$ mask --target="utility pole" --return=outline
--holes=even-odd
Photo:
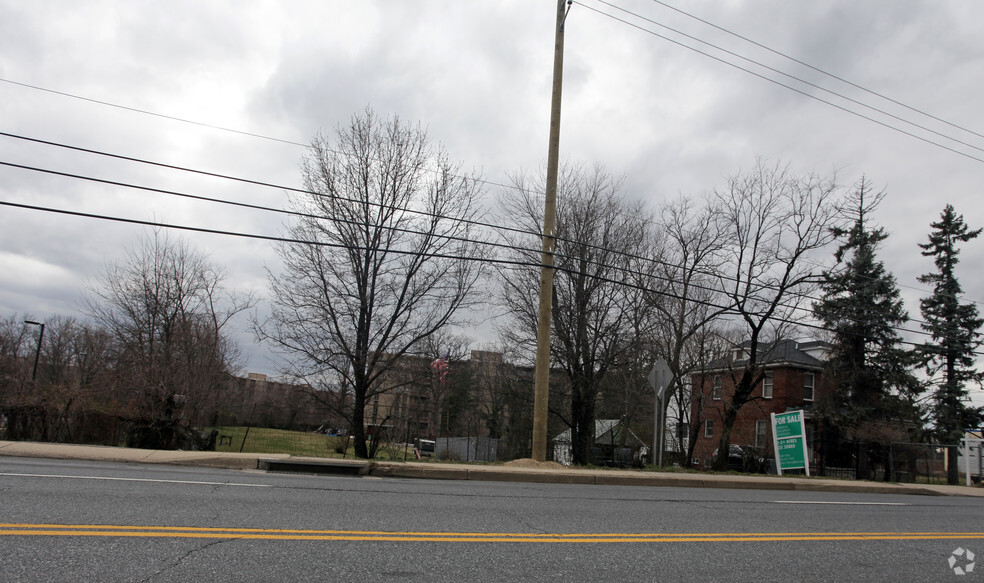
[[[559,151],[565,21],[572,1],[558,0],[557,5],[551,110],[543,229],[542,250],[534,389],[533,439],[532,458],[537,461],[546,461],[547,425],[550,363],[550,333],[553,289],[557,183],[558,179]]]
[[[32,381],[37,379],[37,374],[44,333],[45,327],[44,323],[29,320],[25,320],[24,323],[26,324],[38,326],[40,327],[40,332],[38,338],[36,354],[32,374]]]

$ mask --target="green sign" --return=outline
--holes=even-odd
[[[775,434],[778,439],[792,438],[802,435],[801,421],[802,419],[802,411],[795,411],[787,413],[774,415],[774,420]]]
[[[804,443],[805,439],[801,437],[785,439],[779,440],[778,449],[779,464],[783,470],[806,468],[806,460]]]
[[[771,414],[778,474],[782,474],[783,470],[798,469],[804,469],[809,477],[809,465],[807,449],[805,426],[805,419],[802,411],[794,411],[782,414]]]

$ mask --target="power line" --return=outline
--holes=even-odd
[[[254,185],[361,204],[365,201],[260,181],[132,157],[4,132],[0,132],[1,136],[142,164]],[[127,183],[0,161],[0,165],[99,183],[224,204],[232,205],[283,214],[292,214],[305,215],[274,208],[222,200],[163,189],[135,185]],[[369,206],[375,206],[388,210],[398,210],[431,218],[449,219],[499,232],[511,232],[526,236],[540,237],[541,233],[525,229],[514,228],[487,222],[464,219],[401,207],[396,207],[370,202]],[[605,251],[612,251],[627,258],[649,262],[665,267],[680,269],[684,268],[662,260],[644,257],[637,254],[616,251],[588,243],[587,248]],[[539,254],[539,250],[532,248],[520,248],[510,245],[498,245],[505,248]],[[529,194],[541,194],[535,190],[514,186],[513,189]],[[580,242],[554,236],[558,242],[580,244]],[[714,278],[720,278],[720,274],[701,273]],[[561,258],[574,259],[571,257],[560,255]],[[715,291],[706,287],[705,291]],[[594,266],[598,262],[590,261]],[[656,276],[660,279],[668,279]]]
[[[83,100],[107,106],[114,107],[131,111],[143,114],[151,115],[171,120],[189,123],[218,130],[227,131],[244,135],[264,139],[271,140],[288,144],[297,145],[303,147],[307,145],[301,143],[288,140],[279,139],[248,132],[223,127],[214,125],[180,118],[139,109],[119,105],[108,102],[78,96],[62,92],[52,90],[40,87],[17,82],[4,79],[0,79],[2,81],[13,84],[38,90],[45,91],[56,94]],[[147,222],[136,221],[125,219],[114,218],[108,217],[101,217],[97,215],[88,215],[84,213],[76,213],[73,211],[66,211],[52,210],[52,212],[61,212],[69,214],[76,214],[79,216],[89,216],[92,218],[103,218],[109,220],[123,220],[126,222],[135,222],[138,224],[150,224],[160,226],[167,228],[183,228],[187,230],[197,230],[203,232],[218,234],[224,234],[242,236],[248,236],[245,234],[237,234],[233,232],[225,232],[216,230],[202,229],[196,229],[192,227],[171,226],[162,224]],[[259,210],[269,211],[276,212],[286,212],[278,209],[274,209],[267,207],[262,207],[258,205],[248,205],[244,203],[237,203],[230,201],[221,201],[217,199],[209,199],[206,197],[202,197],[194,195],[189,195],[185,194],[166,191],[159,189],[155,189],[147,187],[136,187],[137,188],[142,188],[145,190],[157,192],[166,194],[170,194],[180,196],[187,196],[191,198],[196,198],[200,200],[212,202],[220,202],[224,204],[234,204],[238,206],[250,207]],[[920,128],[937,134],[948,139],[956,141],[960,143],[976,149],[981,150],[981,148],[967,144],[956,139],[933,131],[903,119],[897,117],[877,109],[855,101],[855,102],[865,107],[868,107],[886,115],[888,115],[906,123],[910,123],[910,124]],[[859,116],[870,121],[874,121],[874,122],[896,130],[916,138],[921,139],[935,145],[940,145],[935,143],[913,135],[883,123],[864,116],[843,108],[839,106],[820,100],[821,101],[828,104],[848,112]],[[93,180],[109,184],[134,188],[135,186],[117,182],[89,178],[76,175],[71,175],[66,173],[62,173],[51,171],[51,173],[58,174],[63,176],[82,179],[89,180]],[[271,187],[284,188],[279,186],[263,183],[256,181],[251,181],[243,179],[239,179],[234,177],[228,177],[216,174],[206,173],[202,173],[213,176],[235,180],[240,180],[244,182],[250,182],[254,184]],[[499,229],[513,230],[513,231],[522,233],[527,234],[534,234],[528,231],[522,231],[514,229],[511,229],[497,225],[493,225],[488,223],[474,222],[474,224]],[[771,68],[766,67],[780,74],[785,75],[792,78],[807,84],[812,85],[805,81],[796,78]],[[21,166],[12,164],[7,164],[5,165],[29,169],[44,171],[48,171],[34,168],[30,168],[25,166]],[[850,100],[850,99],[838,94],[829,91],[821,87],[813,85],[813,86],[843,98]],[[155,164],[176,169],[182,169],[178,167],[165,165],[157,163],[143,161],[146,163]],[[316,194],[309,191],[303,191],[299,189],[287,189],[290,190],[294,190],[298,192],[303,192],[309,194]],[[791,87],[786,87],[805,95],[808,97],[813,97],[809,95]],[[966,155],[958,151],[947,148],[944,146],[940,146],[944,148],[952,151],[959,154]],[[600,13],[607,16],[611,16],[586,6],[585,7]],[[526,251],[524,248],[511,247],[512,249],[517,250]],[[478,182],[484,182],[490,184],[496,184],[494,183],[489,183],[489,182],[476,179],[472,179]],[[273,239],[274,240],[279,240],[290,241],[290,239],[277,238]],[[19,206],[14,203],[2,203],[11,206]],[[517,265],[536,265],[529,263],[520,263]],[[116,156],[122,159],[128,159],[136,161],[136,159],[131,159],[126,157],[122,157]],[[19,205],[25,208],[33,208],[28,205]],[[963,130],[970,132],[970,130],[967,130],[958,126],[953,126]],[[984,161],[979,159],[972,156],[967,156],[979,161]],[[762,76],[750,71],[746,71],[760,77]],[[499,247],[510,248],[509,246],[498,245]],[[616,9],[623,10],[619,8],[609,4],[611,6]],[[648,259],[646,260],[652,261],[656,261],[658,260]],[[716,58],[710,55],[706,55],[719,60],[721,60]],[[745,58],[738,55],[734,55],[740,58]],[[721,61],[727,64],[732,64],[725,61]],[[700,41],[700,39],[695,39],[702,43],[705,41]],[[766,66],[761,64],[761,63],[756,63],[764,67]],[[764,79],[772,81],[773,80],[762,77]],[[650,21],[657,25],[662,26],[657,23]],[[630,23],[626,23],[632,26],[636,26]],[[649,31],[645,31],[652,34],[656,34]],[[189,169],[184,169],[182,170],[193,171]],[[677,42],[670,39],[665,40],[671,40],[671,42]],[[264,236],[257,236],[258,238],[262,238]],[[2,134],[10,136],[12,134]],[[81,151],[87,151],[82,149],[78,149]],[[38,207],[38,210],[41,210],[41,207]],[[623,286],[626,283],[621,282]],[[601,3],[608,4],[607,2],[603,2]],[[686,45],[681,45],[687,48]],[[496,185],[499,186],[505,186],[503,185]],[[660,38],[666,38],[665,36]],[[703,44],[709,44],[708,42]],[[980,135],[979,133],[974,135]],[[408,208],[403,210],[409,210]],[[613,282],[614,283],[620,283],[618,282]],[[737,67],[740,69],[742,67]],[[661,2],[658,3],[662,4]],[[776,83],[775,81],[772,82]],[[782,85],[781,83],[778,84]]]
[[[322,194],[295,188],[204,171],[110,153],[33,138],[0,131],[0,135],[73,150],[129,161],[188,172],[262,186],[309,194],[321,195]],[[307,146],[299,142],[282,139],[187,119],[109,102],[29,84],[0,78],[0,81],[20,86],[107,106],[149,115],[223,131],[305,147]],[[697,52],[704,55],[795,91],[871,121],[925,141],[927,140],[881,122],[856,113],[839,106],[814,97],[797,89],[790,87],[728,62],[633,24],[590,7],[584,6],[590,10],[609,17],[623,23]],[[830,91],[766,66],[687,34],[668,27],[652,20],[604,1],[605,0],[595,0],[601,3],[632,15],[702,43],[792,78],[829,92]],[[515,190],[516,186],[493,182],[474,177],[462,177],[476,182]],[[529,234],[529,232],[520,231],[499,225],[476,221],[472,224],[498,230],[512,230]],[[772,51],[767,47],[738,35],[734,35],[757,45]],[[923,290],[914,286],[905,286],[925,293],[929,290]],[[349,153],[328,149],[334,153],[344,155]],[[940,145],[944,148],[963,155],[961,152]],[[409,212],[419,212],[412,209],[399,209]],[[706,24],[719,28],[715,25],[702,20]],[[795,59],[789,58],[794,61],[809,66]],[[905,120],[900,120],[906,123],[912,123]],[[911,124],[921,128],[918,124]],[[928,141],[932,144],[938,145],[934,142]],[[871,107],[864,104],[860,104],[866,107]],[[974,146],[969,146],[977,149],[981,149]],[[777,53],[785,57],[782,53]],[[944,135],[949,139],[954,139]],[[968,156],[976,160],[973,156]],[[688,15],[694,18],[701,19]]]
[[[0,201],[0,206],[10,207],[92,219],[208,234],[291,244],[309,245],[350,250],[372,250],[368,247],[293,238],[223,230],[113,216],[4,201]],[[541,268],[542,264],[538,262],[521,261],[434,253],[426,253],[428,257],[458,260],[472,261],[511,266]],[[669,294],[640,285],[587,274],[597,280],[662,295]],[[742,315],[735,308],[706,301],[689,299],[688,301],[721,309],[723,315]],[[781,323],[791,323],[808,328],[826,330],[823,326],[780,318],[773,319]],[[419,254],[418,251],[387,249],[394,254]],[[574,273],[578,272],[559,266],[553,266],[559,271]],[[917,344],[902,341],[903,344]],[[678,299],[684,299],[679,296],[674,296]]]
[[[119,159],[162,167],[172,169],[204,175],[243,182],[261,186],[270,187],[320,196],[325,196],[325,195],[301,189],[299,189],[258,181],[198,170],[167,164],[125,156],[103,152],[85,148],[57,143],[4,132],[0,132],[0,135],[8,137],[32,141],[38,143],[65,148],[88,153],[93,154],[111,157]],[[75,95],[27,84],[4,79],[0,79],[2,81],[30,88],[93,102],[104,105],[156,116],[183,122],[185,122],[230,132],[282,142],[300,146],[304,146],[304,144],[261,135],[223,127],[185,119],[125,106]],[[215,199],[210,199],[203,197],[159,189],[155,189],[147,187],[138,187],[147,190],[191,198],[196,198],[200,200],[206,200],[210,202],[221,202],[225,204],[235,204],[239,206],[250,207],[259,210],[263,210],[275,212],[283,212],[279,209],[274,209],[257,205],[247,205],[243,203],[234,203],[231,201],[222,201]],[[649,22],[668,29],[713,47],[751,62],[756,62],[736,54],[686,34],[664,26],[656,22],[631,12],[627,11],[602,0],[597,1],[627,13],[631,14]],[[51,171],[23,166],[13,165],[21,168],[50,172],[55,174],[87,180],[92,180],[109,184],[114,184],[120,186],[133,188],[135,186],[123,183],[92,178]],[[501,231],[505,230],[517,232],[528,235],[534,233],[511,228],[479,221],[467,221],[475,225],[489,228]],[[682,44],[647,30],[616,18],[615,19],[660,37],[685,47],[692,48]],[[671,265],[664,262],[647,258],[641,258],[647,261],[651,261],[666,265]],[[474,178],[466,177],[467,179],[490,184],[496,184]],[[590,7],[585,7],[606,16],[613,17]],[[807,299],[815,300],[818,298],[800,294],[801,296]],[[497,184],[497,186],[501,186],[509,188],[518,188],[514,186]],[[781,74],[794,78],[780,71],[766,67]],[[409,212],[421,212],[411,209],[399,209]],[[331,150],[334,154],[346,154],[348,153]],[[789,308],[798,309],[803,309],[790,306],[784,306]],[[721,60],[710,55],[706,55],[717,60]],[[761,77],[760,75],[749,71],[751,73]],[[810,96],[800,91],[793,89],[808,96]],[[719,273],[712,276],[719,277]],[[729,65],[726,61],[722,61]],[[818,87],[820,89],[826,90],[822,88]],[[294,213],[300,215],[301,213]]]
[[[0,82],[44,92],[114,108],[160,118],[199,126],[280,143],[304,147],[309,145],[296,141],[273,137],[260,134],[188,119],[115,103],[39,86],[0,77]]]
[[[904,108],[959,130],[969,133],[978,137],[984,138],[984,135],[968,128],[961,126],[892,98],[822,69],[751,39],[746,37],[659,0],[652,0],[653,2],[739,39],[826,76]]]
[[[603,0],[594,0],[600,3],[711,47],[789,78],[944,138],[979,151],[984,149],[838,93],[713,44]],[[303,147],[309,146],[300,142],[212,124],[115,103],[8,79],[0,78],[0,82],[142,114],[261,139]],[[885,127],[976,161],[984,162],[984,160],[938,143],[827,101],[714,56],[634,24],[578,2],[585,8],[673,43],[803,95]],[[770,52],[868,93],[952,127],[980,137],[984,135],[948,121],[871,90],[738,34],[658,0],[652,1]],[[511,186],[476,178],[471,178],[479,182],[506,188]]]
[[[301,147],[307,149],[311,145],[292,140],[269,136],[262,134],[212,124],[133,107],[39,86],[8,79],[0,78],[1,82],[88,102],[132,112],[231,133]],[[468,179],[491,186],[510,188],[510,185],[495,182],[479,178],[455,175],[455,177]],[[330,152],[341,155],[350,156],[348,152],[326,148]],[[89,151],[84,148],[69,146],[63,146],[82,151]],[[122,159],[128,159],[124,156],[112,155]],[[425,168],[429,172],[438,172],[432,169]],[[4,134],[13,137],[21,137],[11,134]],[[40,143],[46,143],[42,140],[34,140]]]
[[[667,41],[739,70],[809,98],[894,131],[975,161],[984,163],[984,159],[975,156],[897,127],[885,122],[816,96],[797,88],[711,54],[626,20],[579,2],[586,9],[656,37]]]
[[[304,143],[236,129],[160,113],[8,79],[0,78],[2,82],[35,90],[156,117],[262,139],[303,147],[308,147]],[[595,0],[600,3],[734,56],[879,112],[975,149],[981,149],[857,101],[836,93],[695,37],[603,0]],[[982,135],[872,91],[738,34],[662,2],[654,0],[654,2],[756,46],[884,99],[972,134]],[[110,157],[239,181],[264,186],[310,193],[299,189],[195,170],[72,146],[6,133],[0,133],[3,135]],[[588,9],[715,59],[812,98],[813,96],[757,74],[678,42],[585,5]],[[826,101],[820,101],[874,122],[962,155],[964,154],[880,122]],[[515,188],[515,186],[493,182],[469,176],[469,180],[504,188]],[[478,222],[474,224],[495,229],[509,229],[503,226]],[[930,290],[906,285],[906,287],[926,293]],[[338,154],[347,154],[336,150],[329,150]]]
[[[306,218],[321,219],[326,218],[321,215],[234,201],[164,189],[87,176],[8,162],[0,160],[0,165],[20,169],[119,187],[139,190],[194,200],[238,207],[243,208]],[[386,230],[418,235],[427,235],[431,234],[422,231],[398,227],[386,226]],[[449,240],[472,243],[483,243],[480,241],[452,235],[443,235],[439,234],[435,237]],[[334,217],[332,221],[357,226],[366,226],[370,223]],[[452,217],[439,215],[440,218],[445,218],[454,221]]]
[[[329,218],[319,214],[281,209],[260,205],[217,198],[105,179],[8,162],[0,160],[0,166],[4,166],[68,178],[131,189],[195,200],[278,214],[321,220]],[[386,230],[414,235],[433,236],[440,239],[487,246],[515,251],[534,253],[537,249],[520,247],[454,235],[432,233],[414,229],[384,225],[379,225]],[[334,217],[330,221],[360,227],[373,226],[371,222]],[[464,219],[433,213],[426,213],[427,216],[464,224],[475,223]],[[374,203],[367,203],[371,206],[385,206]],[[328,198],[341,198],[325,195],[318,195]],[[341,199],[342,200],[359,202],[354,199]],[[84,212],[78,216],[87,216]],[[93,218],[105,218],[100,215]],[[62,211],[68,213],[75,211]],[[521,231],[525,234],[533,234]],[[489,225],[495,228],[500,227]]]
[[[925,294],[932,294],[936,291],[930,288],[921,287],[914,285],[902,283],[896,281],[896,285],[900,288],[903,288]],[[984,301],[974,299],[967,296],[965,292],[954,296],[959,300],[968,302],[979,305],[984,305]],[[816,261],[806,259],[802,259],[803,262],[809,265],[822,269],[826,269],[825,265]],[[868,276],[864,278],[874,281],[872,277]]]
[[[117,159],[216,178],[315,196],[362,204],[363,200],[326,194],[315,191],[281,185],[179,166],[137,158],[4,132],[0,132],[1,136]],[[95,178],[81,175],[0,161],[1,165],[77,179],[189,198],[234,205],[277,213],[292,214],[284,210],[216,199],[156,188],[140,186],[122,182]],[[480,221],[469,220],[401,207],[396,207],[370,202],[369,206],[375,206],[388,210],[398,210],[433,218],[450,219],[499,232],[511,232],[526,236],[541,237],[541,233],[525,229],[516,228]],[[682,268],[673,264],[622,252],[616,252],[627,257],[643,260],[670,267]],[[514,186],[513,189],[529,194],[540,194],[538,191]],[[510,249],[540,253],[537,249],[518,248],[514,246],[502,246]],[[560,237],[555,237],[559,242],[573,243],[577,242]],[[595,245],[588,244],[589,248],[608,251],[608,249]]]
[[[0,132],[0,136],[7,137],[80,152],[147,165],[242,183],[320,197],[326,197],[341,201],[358,203],[365,202],[357,199],[331,195],[311,190],[272,183],[159,162],[76,146],[5,132]],[[432,218],[450,218],[439,214],[403,207],[399,207],[380,203],[368,203],[384,210],[396,210]],[[503,226],[467,219],[455,219],[468,224],[500,230],[521,232],[525,234],[529,233]],[[451,174],[457,178],[462,178],[479,183],[490,183],[469,177]],[[331,150],[334,154],[348,155],[347,153]]]
[[[4,206],[78,217],[208,234],[227,236],[292,244],[299,244],[351,250],[373,250],[368,247],[284,237],[198,227],[91,213],[4,201],[0,201],[0,206]],[[738,310],[734,305],[724,305],[705,300],[684,297],[665,290],[656,290],[643,285],[577,271],[558,265],[554,265],[555,270],[578,275],[584,275],[606,283],[622,286],[718,309],[721,315],[741,316],[747,314],[762,318],[762,314]],[[438,253],[426,253],[428,257],[482,262],[507,266],[541,268],[543,263],[535,261],[521,261],[483,257],[475,257]],[[819,330],[830,331],[818,324],[774,316],[773,321]],[[387,249],[395,254],[410,255],[420,252],[395,249]],[[893,326],[893,329],[929,336],[928,332],[901,329]],[[645,275],[625,268],[617,267],[618,271],[638,275]],[[916,343],[901,340],[902,344],[920,346]],[[522,252],[523,248],[513,248]],[[796,307],[784,306],[792,310]]]
[[[0,161],[0,165],[25,170],[102,184],[207,202],[305,218],[326,219],[326,217],[312,213],[306,213],[217,198],[105,179],[3,161]],[[503,244],[458,236],[437,234],[438,238],[533,254],[538,254],[539,250],[532,247],[522,247],[512,244]],[[420,213],[433,218],[439,218],[461,223],[473,223],[499,230],[510,230],[524,235],[539,236],[535,232],[504,227],[488,223],[480,223],[434,213]],[[388,230],[417,235],[432,235],[424,231],[390,226],[384,226]],[[337,218],[333,218],[332,221],[361,227],[372,225],[368,222]],[[662,265],[666,263],[592,245],[592,248],[601,249],[625,256],[651,261]],[[361,202],[356,199],[348,199],[326,195],[310,191],[301,191],[308,194],[356,202]],[[579,259],[556,252],[557,258],[575,260]],[[597,261],[587,260],[590,265],[603,265]],[[77,211],[59,210],[63,214],[71,214]],[[626,273],[640,275],[640,273],[625,269]],[[93,215],[92,218],[109,218],[102,215]],[[367,203],[371,206],[386,206],[375,203]],[[78,212],[78,216],[90,216],[86,213]],[[655,279],[667,279],[655,275]],[[22,208],[33,208],[30,204]]]
[[[639,14],[617,6],[605,0],[593,0],[599,3],[620,11],[705,45],[793,80],[826,93],[894,119],[956,143],[984,153],[984,148],[979,147],[888,112],[845,95],[780,70],[755,60],[663,24]]]
[[[214,203],[267,212],[319,219],[324,218],[318,215],[220,199],[170,190],[87,176],[83,175],[0,161],[0,165],[85,181]],[[196,170],[68,146],[64,147],[112,157],[216,177],[291,190],[290,188]],[[498,231],[511,231],[525,236],[540,237],[538,232],[481,222],[471,221],[439,214],[400,208],[409,212],[416,212],[432,218],[441,218],[486,227]],[[613,252],[623,257],[674,269],[683,269],[683,267],[661,260],[591,244],[586,244],[590,249]],[[462,237],[441,236],[448,239],[471,243],[478,243],[493,247],[533,254],[540,254],[538,249],[475,240]],[[643,276],[662,281],[670,281],[669,277],[649,273],[645,274],[625,267],[612,266],[617,270],[633,276]],[[304,190],[294,189],[305,194],[361,203],[358,199],[345,198]],[[421,235],[426,233],[411,229],[387,227],[391,230]],[[554,255],[560,259],[580,261],[579,257],[572,257],[559,252]],[[705,272],[696,273],[715,279],[730,280],[720,274],[709,274]],[[368,223],[342,219],[337,219],[341,222],[365,227]],[[713,293],[718,291],[704,285],[694,284],[694,288]],[[581,244],[562,237],[555,237],[560,243]],[[57,143],[25,138],[30,140],[51,145],[65,146]],[[793,293],[794,297],[799,296],[808,299],[816,299],[804,294]],[[785,309],[805,309],[782,303]],[[602,266],[598,261],[588,260],[589,265]],[[375,203],[368,203],[372,206],[389,207]],[[0,132],[9,137],[22,137]],[[770,289],[769,285],[764,285],[763,289]]]
[[[319,246],[352,250],[371,250],[367,247],[275,236],[263,235],[142,220],[24,204],[0,200],[0,205],[72,216],[194,232],[278,242]],[[559,271],[574,274],[582,274],[603,282],[627,287],[718,309],[721,315],[744,315],[733,305],[724,305],[704,300],[684,297],[666,290],[655,290],[643,285],[577,271],[558,265],[553,265]],[[542,264],[536,261],[521,261],[483,257],[473,257],[440,253],[427,253],[429,257],[482,262],[499,265],[541,268]],[[773,318],[778,323],[790,323],[807,328],[830,331],[821,325],[785,318]],[[523,252],[535,253],[534,249],[490,243],[485,241],[467,240],[471,242]],[[174,193],[162,190],[116,182],[93,179],[98,182],[168,194]],[[616,266],[616,270],[631,275],[651,277],[658,280],[668,279],[652,274],[645,274],[626,268]],[[896,330],[929,336],[929,332],[892,327]],[[4,165],[33,170],[43,170],[0,161]],[[420,252],[390,249],[395,254],[415,254]],[[51,173],[68,177],[90,179],[59,172],[51,171]],[[698,289],[715,292],[716,290],[698,285],[693,285]],[[804,308],[779,304],[783,307],[795,310]],[[900,340],[902,344],[921,346],[916,343]],[[646,259],[657,264],[667,265],[656,260]],[[213,202],[229,203],[214,198]],[[231,203],[236,205],[253,206],[242,203]],[[558,253],[559,258],[571,258]]]
[[[125,188],[138,190],[249,209],[308,218],[321,219],[325,217],[311,213],[304,213],[205,196],[93,177],[13,163],[0,160],[0,165],[19,169]],[[539,250],[532,247],[523,247],[512,244],[508,245],[456,236],[438,235],[440,238],[484,245],[491,247],[535,255],[539,254]],[[627,258],[641,260],[664,266],[681,268],[667,262],[626,253],[589,244],[590,248],[612,252]],[[429,234],[418,230],[394,227],[385,227],[389,230],[419,235]],[[332,219],[343,223],[359,226],[366,226],[370,223],[344,219]],[[626,268],[615,266],[615,268],[629,275],[641,276],[645,274]],[[560,259],[577,261],[581,259],[558,252],[554,255]],[[523,235],[538,236],[535,232],[519,229],[508,229]],[[657,280],[669,281],[668,277],[651,274],[647,275]],[[606,265],[593,260],[586,260],[589,265],[601,266]],[[507,229],[499,225],[484,224],[495,229]],[[695,284],[695,288],[707,291],[715,291]],[[439,218],[445,218],[451,220],[461,220],[441,215],[433,215]],[[63,214],[70,214],[76,211],[57,211]],[[93,215],[93,218],[108,218],[102,215]],[[79,212],[78,216],[89,216],[89,214]],[[559,237],[561,242],[572,242]],[[34,208],[29,205],[22,208]]]
[[[292,244],[297,244],[351,250],[376,250],[370,247],[320,241],[314,241],[296,238],[257,234],[200,227],[106,215],[13,202],[0,200],[0,206],[4,206],[71,216],[115,222],[209,234]],[[503,259],[478,258],[458,255],[428,252],[423,254],[430,258],[436,258],[475,261],[518,266],[540,266],[535,264]],[[386,252],[401,255],[422,255],[420,251],[387,248]]]
[[[126,156],[4,132],[0,132],[1,136],[117,159],[201,175],[340,200],[361,204],[365,201],[280,185]],[[318,219],[322,216],[233,201],[104,179],[0,161],[0,165],[121,187],[262,211]],[[389,207],[375,203],[367,203],[373,206],[396,209],[435,218],[448,219],[487,228],[501,232],[505,231],[518,233],[522,235],[539,237],[539,233],[530,230],[513,228],[486,222],[476,221],[399,207]],[[624,257],[674,269],[684,268],[666,261],[615,250],[587,243],[588,248],[612,252]],[[506,245],[454,236],[440,235],[442,238],[529,253],[538,253],[537,249]],[[616,269],[628,275],[649,277],[663,281],[670,281],[669,277],[643,273],[615,265]],[[717,273],[713,274],[697,270],[696,274],[715,279],[731,280]],[[819,298],[800,292],[793,291],[790,295],[816,302]],[[779,307],[810,312],[808,308],[781,302]],[[696,289],[713,293],[722,293],[703,284],[693,284]],[[421,235],[426,233],[409,229],[388,227],[395,231]],[[337,219],[341,222],[361,226],[365,224],[355,221]],[[923,334],[923,331],[899,328],[903,332]],[[580,259],[558,253],[560,259],[576,260]],[[561,237],[556,237],[559,242],[581,244]],[[515,189],[531,194],[536,191],[515,186]],[[600,265],[597,261],[589,260],[589,265]],[[914,323],[923,323],[917,319],[910,319]],[[772,289],[767,285],[762,285],[763,289]]]
[[[304,213],[198,195],[110,180],[1,161],[0,165],[75,179],[132,189],[267,212],[319,219],[325,218],[311,213]],[[685,267],[665,261],[587,243],[587,248],[612,252],[623,257],[657,265],[663,268],[680,269]],[[87,152],[202,174],[268,186],[276,186],[264,183],[159,163],[141,160],[90,150],[80,149]],[[438,235],[442,238],[532,254],[538,254],[538,249],[517,246],[513,244],[507,245],[455,236]],[[650,272],[644,273],[623,266],[610,266],[617,270],[631,276],[650,278],[661,281],[671,282],[671,277],[658,275]],[[497,230],[506,230],[529,236],[539,236],[537,232],[478,222],[482,226]],[[719,280],[731,281],[732,278],[697,270],[695,274]],[[433,213],[421,213],[431,217],[463,222],[469,222],[462,219]],[[307,194],[362,203],[357,199],[346,199],[310,191],[300,191]],[[428,234],[417,230],[393,227],[386,227],[391,230],[419,235]],[[712,293],[720,293],[720,291],[696,282],[693,288]],[[790,296],[815,301],[819,298],[799,292],[790,292]],[[779,306],[788,309],[810,311],[800,306],[781,302]],[[368,223],[337,218],[339,222],[365,227]],[[578,261],[582,259],[556,252],[557,258]],[[559,236],[558,241],[566,243],[581,244]],[[599,266],[605,265],[594,260],[587,260],[588,265]],[[922,334],[921,331],[899,328],[903,332]],[[27,138],[32,141],[54,145],[60,144]],[[12,135],[0,132],[0,136],[21,137]],[[770,285],[762,284],[762,289],[772,289]],[[373,206],[383,206],[376,203],[368,203]],[[663,291],[661,295],[670,295]]]

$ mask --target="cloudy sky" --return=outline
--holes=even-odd
[[[506,174],[545,165],[556,3],[551,0],[286,1],[226,2],[37,1],[0,0],[0,132],[292,187],[299,186],[298,162],[309,139],[320,129],[332,130],[369,105],[381,114],[423,123],[465,168],[479,170],[490,182],[507,182]],[[603,164],[626,179],[625,194],[657,204],[669,197],[705,194],[760,157],[787,162],[796,170],[833,174],[848,188],[863,174],[888,194],[876,218],[892,234],[881,254],[901,284],[912,316],[918,317],[918,298],[928,292],[915,278],[933,268],[917,247],[948,201],[974,226],[984,225],[981,185],[984,174],[984,124],[979,117],[984,94],[984,42],[980,34],[984,5],[974,0],[866,2],[832,0],[809,3],[784,1],[582,0],[573,5],[567,24],[561,154],[565,161]],[[146,227],[0,206],[0,315],[76,315],[85,283],[147,232]],[[0,201],[266,235],[280,234],[283,218],[0,165]],[[0,136],[0,162],[281,207],[284,191],[130,163]],[[265,267],[276,269],[276,258],[266,242],[187,233],[184,237],[227,270],[231,286],[266,293]],[[984,300],[984,239],[964,248],[960,276],[969,300]],[[249,371],[275,372],[264,351],[241,333]]]

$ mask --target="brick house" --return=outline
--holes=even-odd
[[[783,340],[773,343],[759,344],[759,360],[764,369],[764,378],[753,391],[749,402],[739,410],[731,435],[732,450],[736,445],[767,458],[773,457],[773,452],[770,414],[802,409],[806,412],[808,443],[812,445],[812,436],[816,431],[816,423],[810,412],[823,391],[823,370],[830,346],[823,341],[801,342]],[[709,468],[719,445],[723,425],[725,406],[730,402],[734,387],[747,360],[747,344],[735,349],[729,354],[708,363],[697,373],[691,377],[692,387],[691,421],[699,424],[693,455],[694,467]]]

